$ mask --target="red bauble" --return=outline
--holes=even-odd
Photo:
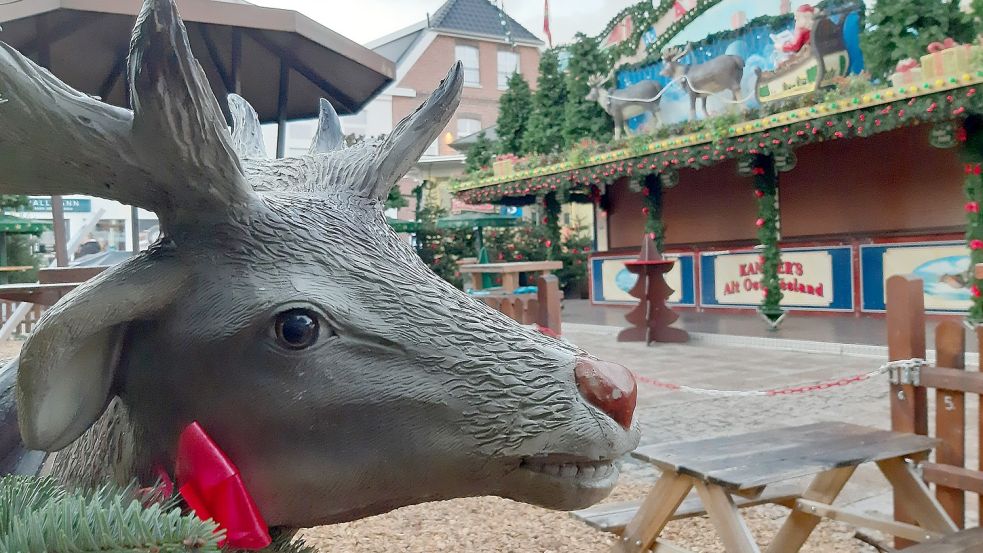
[[[975,201],[972,201],[965,204],[965,211],[972,213],[979,213],[980,208],[979,203]]]
[[[764,193],[762,190],[756,189],[754,192],[755,196],[760,199],[761,198],[763,198],[765,194]]]
[[[978,250],[983,249],[983,240],[978,239],[974,239],[969,242],[969,247],[973,250]]]
[[[760,228],[761,227],[763,227],[765,223],[765,221],[763,218],[759,218],[755,221],[755,225]]]
[[[648,217],[650,210],[648,207],[643,207],[642,210],[642,214]]]

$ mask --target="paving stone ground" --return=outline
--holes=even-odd
[[[834,380],[875,370],[887,360],[879,358],[816,354],[735,346],[729,347],[701,343],[644,345],[635,343],[616,343],[615,338],[618,328],[571,324],[563,327],[566,338],[601,358],[620,363],[640,375],[666,382],[710,389],[737,390],[772,389]],[[640,382],[637,416],[642,428],[641,445],[672,441],[704,438],[826,421],[841,421],[888,429],[890,424],[887,376],[880,376],[860,383],[807,394],[769,397],[710,397],[661,389]],[[891,502],[888,483],[873,466],[862,467],[841,496],[840,502],[868,512],[890,513]],[[654,480],[659,473],[647,464],[628,459],[623,463],[625,476],[630,479]],[[978,466],[978,432],[968,432],[967,451],[971,468]],[[976,402],[968,401],[967,420],[976,420],[978,411]],[[974,506],[969,518],[977,520]]]

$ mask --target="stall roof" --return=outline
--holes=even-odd
[[[904,125],[957,120],[969,114],[983,112],[983,95],[978,94],[978,87],[983,84],[983,69],[972,73],[917,85],[883,89],[735,123],[723,129],[707,128],[698,132],[661,139],[653,137],[646,144],[635,138],[624,148],[538,168],[466,182],[453,183],[450,188],[457,197],[468,203],[530,203],[532,198],[563,186],[583,194],[592,186],[626,176],[673,172],[683,168],[702,169],[726,160],[767,153],[790,153],[803,145],[830,140],[865,137],[888,131]],[[837,123],[845,119],[850,122],[845,128]]]
[[[177,0],[178,8],[186,25],[194,54],[202,65],[217,97],[223,98],[240,83],[239,92],[255,107],[262,121],[274,121],[277,116],[278,87],[281,62],[290,68],[290,83],[286,114],[288,119],[317,117],[319,97],[328,98],[340,114],[355,113],[396,77],[393,62],[295,11],[257,6],[241,0]],[[0,3],[1,39],[30,57],[76,89],[100,97],[109,104],[126,107],[124,71],[130,35],[142,3],[136,0],[22,0]],[[240,70],[237,78],[233,69],[237,64]]]

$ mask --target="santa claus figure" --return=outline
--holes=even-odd
[[[815,9],[810,5],[806,4],[799,7],[794,14],[795,26],[793,39],[782,46],[783,51],[789,53],[797,53],[809,42],[816,15]]]

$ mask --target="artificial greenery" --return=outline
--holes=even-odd
[[[561,247],[561,232],[559,220],[562,208],[562,206],[555,192],[550,192],[545,195],[543,199],[543,210],[544,214],[543,223],[546,229],[547,242],[546,245],[548,250],[547,259],[554,260],[557,258]]]
[[[494,155],[492,143],[487,137],[483,130],[478,135],[476,141],[467,151],[465,168],[467,173],[471,174],[476,173],[484,169],[485,171],[491,165]]]
[[[613,121],[597,102],[586,99],[591,89],[588,81],[593,75],[606,73],[607,69],[604,63],[604,59],[599,50],[597,39],[578,33],[567,51],[569,60],[565,76],[566,84],[567,100],[564,111],[562,134],[564,146],[569,147],[586,138],[598,141],[608,141],[613,134]]]
[[[539,153],[544,154],[559,150],[564,147],[563,126],[567,96],[565,78],[559,67],[559,50],[549,49],[542,53],[540,58],[537,88],[533,98],[533,108],[523,140],[522,153]]]
[[[970,43],[977,37],[972,15],[962,11],[958,0],[892,0],[876,2],[869,15],[867,28],[860,38],[868,71],[876,77],[886,77],[893,73],[896,65],[901,60],[907,58],[917,59],[926,54],[928,44],[950,38],[960,43]]]
[[[758,228],[758,240],[762,247],[761,264],[761,283],[763,295],[760,307],[762,313],[774,322],[782,314],[781,303],[784,294],[781,290],[779,274],[780,259],[779,238],[780,219],[778,203],[778,174],[773,156],[760,154],[753,157],[751,164],[754,181],[754,191],[758,204],[758,218],[755,223]]]
[[[515,72],[508,80],[508,88],[499,99],[499,110],[496,125],[496,132],[498,136],[498,152],[503,153],[514,153],[522,151],[523,139],[527,129],[532,109],[532,93],[528,84],[519,72]]]
[[[642,212],[645,218],[645,232],[650,239],[654,241],[658,251],[663,253],[665,241],[665,225],[663,219],[663,189],[661,180],[658,174],[649,174],[644,177],[641,189],[644,199],[644,205]]]
[[[765,120],[752,121],[727,129],[728,136],[718,138],[709,133],[682,138],[669,138],[674,145],[667,149],[644,155],[634,154],[626,148],[612,151],[612,145],[600,144],[600,151],[608,152],[588,161],[586,154],[582,165],[569,160],[547,168],[540,175],[517,174],[513,180],[457,191],[457,197],[469,203],[532,203],[536,196],[555,190],[565,197],[576,195],[587,197],[591,186],[603,183],[610,184],[623,177],[638,177],[672,168],[703,168],[731,159],[751,155],[788,152],[804,145],[830,140],[872,136],[902,127],[923,123],[960,120],[975,111],[983,110],[975,84],[908,98],[898,90],[867,94],[870,104],[850,111],[839,112],[845,106],[861,105],[862,97],[844,98],[806,108],[806,117],[777,114]]]
[[[983,214],[980,209],[983,204],[983,175],[981,169],[983,162],[983,120],[979,117],[971,117],[966,120],[963,136],[967,142],[962,150],[966,167],[966,173],[964,189],[967,201],[965,205],[966,219],[966,242],[970,250],[970,261],[967,277],[971,283],[970,288],[972,299],[972,304],[968,314],[969,321],[976,325],[983,324],[983,280],[975,278],[974,266],[983,262]]]
[[[219,552],[218,543],[222,536],[213,522],[200,520],[192,514],[184,514],[174,501],[142,505],[131,489],[118,489],[107,487],[91,492],[68,491],[49,479],[6,476],[0,478],[0,550],[20,553],[73,552],[135,553],[142,552],[166,553],[191,551],[198,552]]]

